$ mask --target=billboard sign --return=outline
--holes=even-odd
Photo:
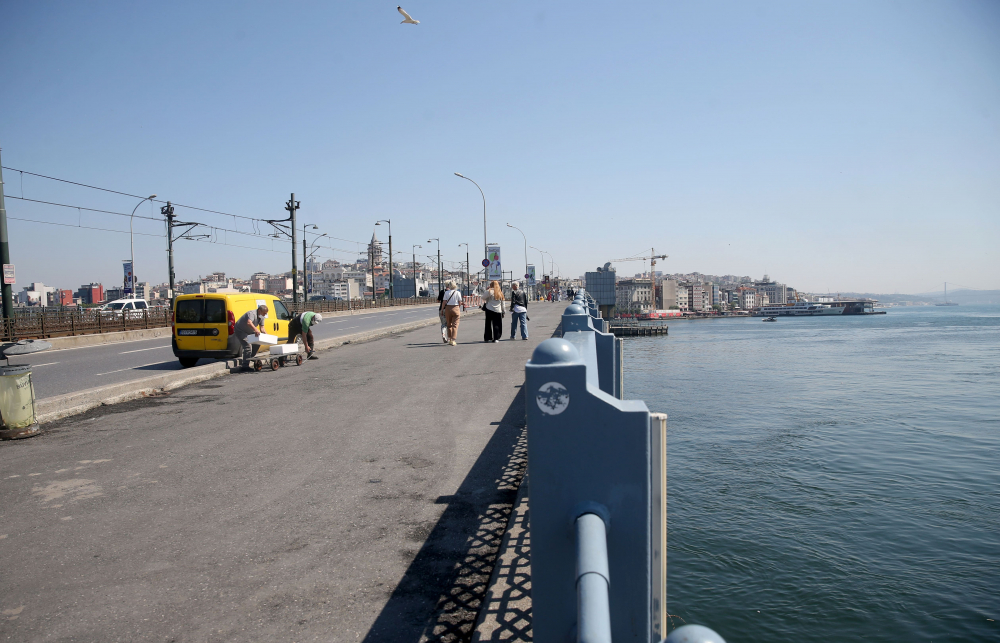
[[[124,277],[124,283],[123,294],[128,295],[132,294],[133,277],[132,262],[130,261],[123,261]]]
[[[487,257],[489,264],[487,267],[487,280],[502,280],[503,278],[501,263],[500,246],[498,245],[487,245]]]
[[[527,284],[530,286],[536,286],[536,275],[535,266],[529,264],[527,267]]]

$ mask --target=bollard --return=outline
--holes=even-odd
[[[698,625],[685,625],[672,631],[668,637],[662,643],[725,643],[724,639],[710,628]]]

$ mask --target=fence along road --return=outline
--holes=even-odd
[[[121,383],[170,371],[181,370],[181,366],[172,352],[170,336],[161,338],[79,348],[46,351],[15,359],[15,363],[32,365],[35,392],[39,399],[105,385]],[[383,308],[347,316],[330,317],[313,327],[316,340],[338,337],[429,318],[437,316],[437,306]],[[211,363],[216,360],[200,360],[199,364]]]

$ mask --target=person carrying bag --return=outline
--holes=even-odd
[[[521,336],[522,340],[528,340],[527,320],[528,322],[527,311],[528,299],[526,294],[519,289],[519,283],[512,283],[511,308],[512,318],[510,334],[510,339],[515,340],[516,332],[519,323],[521,328]]]
[[[489,343],[495,343],[502,337],[502,321],[504,314],[504,298],[502,290],[498,282],[493,279],[484,294],[484,301],[483,308],[485,315],[484,342]]]
[[[446,319],[448,335],[447,343],[453,346],[457,346],[457,329],[460,321],[461,309],[464,305],[462,296],[455,281],[449,280],[446,284],[446,289],[443,294],[439,311],[443,311]]]

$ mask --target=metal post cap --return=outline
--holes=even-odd
[[[711,629],[700,625],[685,625],[672,631],[662,643],[725,643],[724,639]]]
[[[565,339],[557,338],[551,338],[540,343],[533,352],[531,360],[531,365],[546,365],[557,364],[578,363],[582,360],[579,352],[574,345]]]
[[[565,310],[563,314],[566,315],[586,315],[587,312],[583,306],[574,303],[568,306]]]

